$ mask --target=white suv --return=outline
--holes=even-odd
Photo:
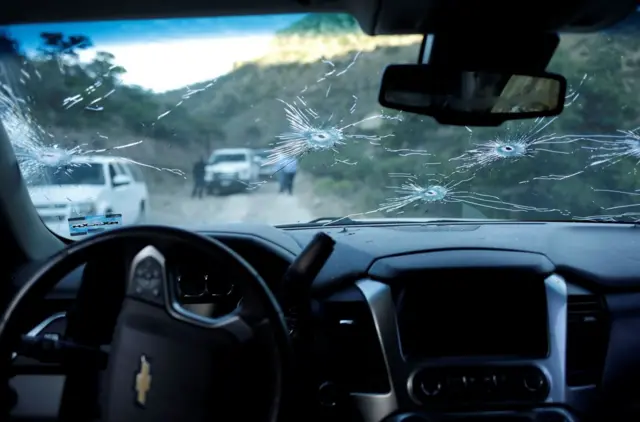
[[[247,148],[231,148],[215,150],[212,154],[205,168],[205,174],[204,178],[207,188],[207,193],[212,194],[217,194],[232,191],[242,191],[252,184],[259,181],[259,164],[254,150]]]
[[[43,221],[51,230],[62,236],[70,236],[68,218],[73,217],[111,214],[122,214],[122,225],[135,223],[143,220],[149,209],[149,197],[148,190],[141,171],[137,166],[117,157],[101,156],[76,157],[65,169],[52,168],[43,173],[39,179],[30,184],[28,188],[32,201]]]

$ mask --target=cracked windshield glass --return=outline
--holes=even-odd
[[[73,238],[128,224],[146,223],[205,228],[217,222],[247,222],[283,224],[383,218],[635,221],[640,213],[640,191],[635,170],[640,158],[640,124],[638,15],[601,34],[564,34],[548,70],[566,76],[569,85],[563,113],[559,117],[513,121],[494,129],[438,125],[432,118],[382,108],[377,101],[382,72],[388,64],[416,63],[422,36],[365,36],[351,16],[339,14],[294,15],[19,25],[0,28],[0,114],[35,208],[48,227],[59,235]]]

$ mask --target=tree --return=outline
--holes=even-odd
[[[7,54],[19,54],[19,45],[17,41],[9,36],[9,34],[5,31],[0,31],[0,54],[4,55]]]
[[[17,96],[23,96],[23,88],[20,82],[21,76],[21,69],[24,58],[20,51],[18,42],[9,36],[6,32],[0,31],[0,85],[3,85],[3,91],[11,90],[6,94]]]
[[[126,73],[126,69],[123,67],[115,64],[115,56],[110,53],[102,51],[98,51],[92,62],[85,67],[86,71],[94,78],[108,78],[113,81],[119,81],[121,76]]]
[[[54,58],[62,56],[70,56],[76,58],[78,57],[77,49],[83,50],[89,48],[93,45],[90,39],[83,35],[73,35],[66,37],[61,33],[54,33],[44,32],[40,34],[43,43],[39,50],[47,57],[50,58]]]

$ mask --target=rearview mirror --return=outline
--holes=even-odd
[[[132,180],[129,176],[121,174],[120,174],[113,177],[113,186],[116,187],[130,184]]]
[[[560,75],[548,73],[528,74],[500,71],[478,70],[462,70],[424,64],[425,65],[391,65],[385,69],[379,99],[380,104],[385,107],[433,117],[438,122],[444,124],[478,126],[497,126],[508,120],[554,116],[562,113],[566,91],[566,79]]]

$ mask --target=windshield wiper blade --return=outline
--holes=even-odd
[[[357,222],[348,217],[320,217],[307,222],[306,224],[317,224],[326,223],[322,225],[329,225],[327,226],[336,225],[344,225],[357,224]]]
[[[473,218],[407,218],[397,219],[391,218],[354,220],[348,217],[321,217],[308,222],[305,224],[321,224],[330,226],[339,225],[372,225],[389,224],[393,225],[402,224],[411,224],[409,225],[420,224],[457,223],[499,222],[515,221],[517,220],[505,219]]]
[[[327,227],[356,226],[384,226],[391,225],[395,226],[400,225],[423,225],[448,223],[463,224],[493,223],[512,222],[516,220],[488,219],[444,218],[430,218],[426,219],[420,218],[395,219],[391,218],[377,219],[370,219],[354,220],[349,217],[322,217],[314,219],[305,223],[298,223],[278,225],[277,227],[286,228],[297,228],[322,226]]]

